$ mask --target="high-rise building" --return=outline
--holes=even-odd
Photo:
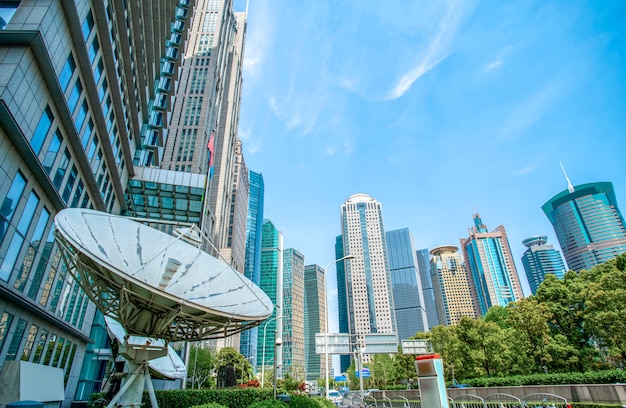
[[[282,321],[284,316],[283,303],[283,235],[270,220],[264,220],[262,228],[261,257],[261,265],[260,288],[265,292],[275,305],[275,309],[271,317],[260,326],[256,359],[261,370],[267,370],[275,365],[282,368],[282,346],[275,347],[275,339],[283,337],[283,326]],[[274,351],[276,349],[276,357]]]
[[[430,261],[433,281],[434,294],[439,323],[447,326],[456,324],[460,321],[462,317],[469,317],[474,318],[477,316],[472,296],[471,295],[470,285],[461,256],[458,251],[458,247],[450,245],[435,247],[430,252],[432,256]]]
[[[400,340],[409,339],[417,333],[429,330],[425,305],[422,288],[422,282],[419,276],[418,264],[412,236],[408,228],[386,232],[387,248],[394,305],[398,338]]]
[[[460,239],[471,289],[472,295],[478,316],[483,316],[491,306],[505,306],[524,297],[504,226],[500,225],[493,232],[488,232],[487,228],[482,222],[480,215],[476,213],[473,217],[475,225],[469,229],[469,238]]]
[[[304,378],[306,369],[305,354],[305,339],[304,334],[305,328],[304,315],[305,311],[304,298],[304,256],[298,251],[292,248],[288,248],[284,250],[283,263],[283,336],[283,367],[282,374],[288,374],[293,378]]]
[[[253,171],[249,171],[249,183],[250,187],[247,218],[244,275],[256,285],[260,287],[261,263],[261,241],[263,221],[264,205],[264,183],[262,175]],[[258,362],[256,361],[258,338],[258,326],[241,333],[240,340],[240,352],[248,359],[252,366],[256,368]]]
[[[346,278],[346,269],[344,261],[336,263],[337,297],[337,315],[338,319],[339,333],[349,333],[348,306],[348,286]],[[343,235],[336,236],[335,249],[335,255],[336,259],[340,259],[344,257]],[[351,360],[351,355],[339,355],[340,367],[340,372],[346,372],[350,366]],[[330,315],[330,306],[327,306],[329,310],[327,310],[327,322]],[[328,329],[330,332],[330,327]]]
[[[593,267],[626,252],[626,225],[617,205],[616,198],[612,183],[608,182],[589,183],[573,187],[568,179],[568,188],[555,196],[543,205],[542,209],[552,224],[569,269],[579,271]]]
[[[187,27],[194,11],[194,0],[165,0],[157,2],[67,1],[50,0],[45,2],[2,2],[0,33],[0,253],[0,368],[19,360],[59,368],[63,374],[66,407],[75,399],[84,401],[100,385],[95,379],[80,375],[83,361],[93,365],[85,368],[85,374],[103,371],[107,361],[87,355],[105,343],[91,346],[90,337],[100,340],[104,332],[102,326],[92,328],[95,309],[61,260],[53,234],[53,220],[57,212],[67,207],[81,207],[116,213],[126,213],[135,198],[127,189],[141,173],[134,158],[144,157],[143,165],[155,164],[154,157],[163,145],[169,112],[183,47],[187,40]],[[198,178],[189,181],[185,195],[202,197],[203,182]]]
[[[554,274],[557,278],[562,279],[566,270],[560,253],[551,245],[547,245],[547,236],[534,236],[524,240],[523,243],[527,248],[522,257],[522,261],[532,294],[536,294],[538,288],[548,274]]]
[[[421,280],[424,304],[426,311],[429,329],[439,325],[439,320],[436,306],[430,261],[430,253],[428,249],[416,250],[416,254],[418,265],[419,275]]]
[[[318,265],[305,265],[304,278],[304,320],[306,380],[310,381],[325,377],[325,360],[318,354],[316,354],[315,337],[316,333],[327,333],[326,302],[325,271]]]
[[[158,83],[158,92],[174,89],[175,99],[165,98],[159,93],[151,107],[154,111],[147,125],[142,128],[142,142],[146,147],[134,155],[135,173],[128,186],[129,204],[128,215],[197,224],[208,239],[203,249],[226,262],[239,272],[244,273],[248,190],[247,172],[237,132],[242,81],[242,70],[247,16],[242,12],[233,12],[233,0],[197,0],[193,8],[195,17],[190,20],[188,39],[178,55],[183,55],[182,65],[177,71],[177,81]],[[240,334],[226,338],[213,340],[203,343],[218,349],[227,346],[239,348]],[[172,104],[172,115],[163,116],[162,110]]]
[[[343,254],[347,256],[351,255],[355,257],[345,263],[345,281],[338,283],[338,288],[346,288],[346,308],[347,314],[339,319],[346,319],[348,323],[348,333],[354,335],[356,343],[361,346],[365,346],[365,335],[372,333],[397,333],[387,250],[387,246],[383,221],[382,205],[373,198],[365,194],[354,194],[341,207]],[[364,356],[366,362],[369,356]]]

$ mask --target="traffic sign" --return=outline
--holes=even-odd
[[[338,375],[340,376],[335,376],[334,381],[337,382],[343,382],[347,381],[347,377],[344,375]]]
[[[369,378],[370,376],[370,371],[368,367],[363,367],[365,368],[362,368],[361,372],[363,376],[363,378]],[[355,370],[356,378],[359,378],[359,372]]]

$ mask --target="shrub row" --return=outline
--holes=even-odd
[[[565,373],[543,374],[523,375],[503,377],[490,377],[476,378],[460,381],[466,384],[470,384],[474,387],[518,386],[527,385],[553,385],[576,384],[603,384],[626,383],[626,370],[614,369],[616,370],[609,370],[580,373]]]

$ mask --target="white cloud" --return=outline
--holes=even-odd
[[[531,172],[535,169],[536,165],[537,164],[531,164],[517,171],[517,175],[522,176],[527,174]]]
[[[447,6],[445,14],[432,34],[432,38],[429,42],[422,56],[415,66],[400,77],[386,99],[396,99],[400,97],[410,89],[414,82],[441,62],[450,54],[450,46],[464,12],[458,1],[451,1]]]
[[[487,67],[488,70],[492,70],[501,66],[502,66],[502,60],[498,59],[488,64]]]

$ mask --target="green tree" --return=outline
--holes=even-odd
[[[187,368],[187,379],[190,389],[211,388],[215,386],[215,381],[214,377],[215,373],[215,365],[217,356],[214,349],[195,346],[190,349],[189,365]]]
[[[552,362],[553,358],[549,351],[550,349],[549,344],[553,340],[548,322],[553,317],[547,304],[541,303],[534,297],[530,297],[510,304],[508,308],[508,313],[507,322],[513,329],[514,336],[518,339],[522,354],[532,359],[532,366],[527,368],[532,372],[543,372],[543,367]]]
[[[547,305],[551,315],[549,322],[554,339],[566,341],[559,341],[561,350],[564,354],[557,358],[553,357],[553,361],[547,364],[551,371],[585,371],[591,361],[598,354],[590,342],[592,336],[585,324],[584,318],[586,306],[586,300],[583,293],[586,283],[584,277],[573,271],[569,271],[565,275],[563,280],[559,280],[552,274],[547,275],[537,291],[536,297],[539,302]]]
[[[234,367],[236,376],[238,383],[246,382],[252,372],[252,367],[242,354],[233,347],[223,347],[217,354],[216,367],[217,371],[225,370],[228,366]]]
[[[584,312],[586,327],[592,335],[592,344],[598,348],[603,360],[608,360],[619,368],[626,366],[626,321],[626,253],[618,257],[594,268],[589,271],[582,271],[580,276],[588,282],[587,286],[582,292],[582,296],[586,301],[586,308]]]

